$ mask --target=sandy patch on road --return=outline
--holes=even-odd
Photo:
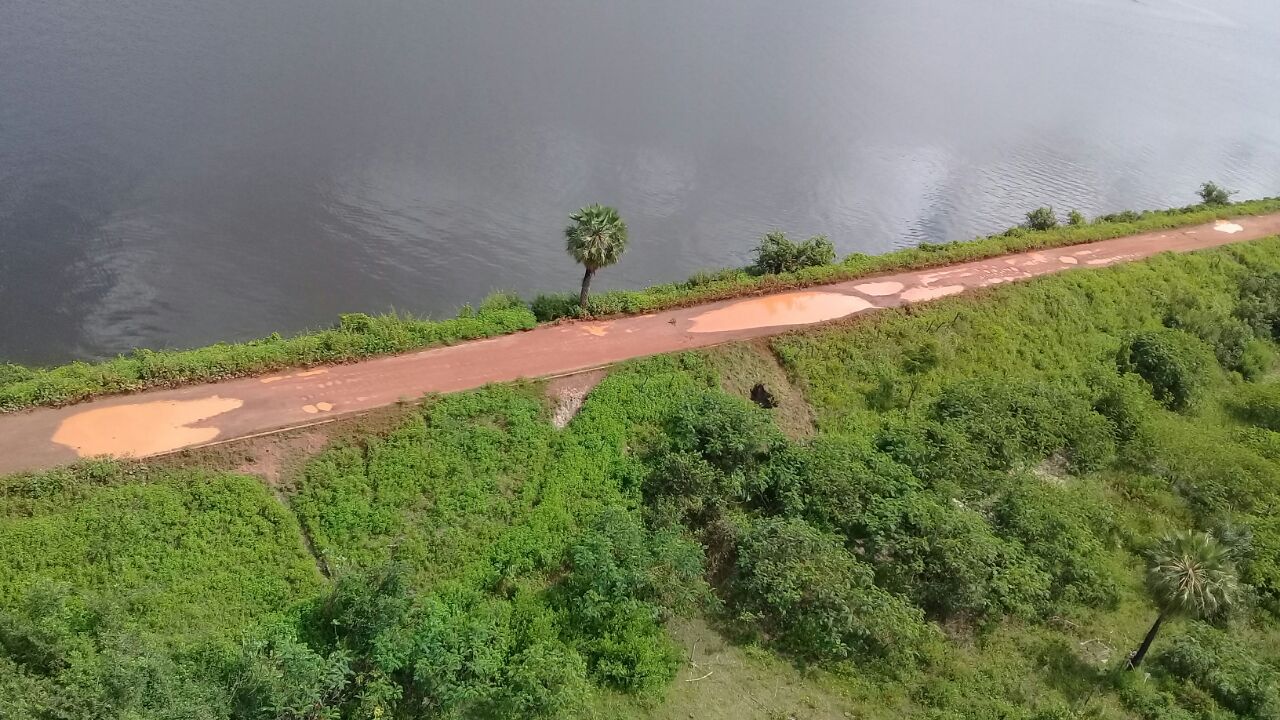
[[[221,429],[214,427],[188,427],[194,424],[241,407],[244,402],[237,398],[223,398],[215,395],[204,399],[184,401],[161,401],[120,405],[76,413],[62,421],[52,438],[53,442],[72,448],[81,457],[100,455],[127,456],[145,456],[211,441],[219,435]]]
[[[896,294],[904,289],[903,283],[892,281],[867,283],[854,286],[854,289],[859,292],[870,296],[881,297]]]
[[[858,297],[830,292],[805,291],[762,297],[734,303],[693,317],[689,331],[695,333],[722,332],[764,327],[814,323],[838,318],[875,307],[871,302]]]
[[[1245,229],[1240,224],[1229,222],[1221,221],[1215,224],[1214,229],[1216,231],[1231,234],[1241,232]]]
[[[912,288],[901,293],[901,299],[908,302],[920,302],[939,298],[959,293],[966,288],[962,285],[947,285],[949,286],[931,287],[920,287]]]

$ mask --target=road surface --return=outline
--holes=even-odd
[[[717,302],[640,316],[542,326],[528,332],[359,362],[99,399],[60,408],[42,408],[0,416],[0,473],[49,468],[90,456],[143,457],[305,425],[368,410],[434,392],[455,392],[495,382],[561,375],[640,357],[777,334],[799,326],[925,301],[970,290],[1077,268],[1100,267],[1143,258],[1165,251],[1184,252],[1280,234],[1280,214],[1239,219],[929,269],[890,274],[778,294]]]

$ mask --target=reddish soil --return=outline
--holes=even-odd
[[[141,457],[317,423],[437,392],[455,392],[494,382],[569,374],[634,358],[777,334],[793,328],[1076,268],[1097,267],[1144,258],[1165,251],[1185,252],[1280,234],[1280,213],[1008,256],[938,268],[891,274],[770,296],[730,300],[616,320],[557,324],[492,339],[313,370],[112,397],[61,408],[45,408],[0,416],[0,473],[47,468],[95,454]]]

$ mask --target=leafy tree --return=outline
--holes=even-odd
[[[769,518],[753,523],[740,539],[734,585],[735,601],[744,618],[761,620],[785,648],[803,657],[836,660],[869,656],[894,661],[906,661],[914,657],[931,634],[919,610],[901,598],[876,586],[871,568],[848,552],[838,536],[824,533],[800,519]]]
[[[803,268],[829,264],[835,260],[834,245],[824,236],[815,236],[800,243],[792,242],[783,232],[773,231],[765,235],[756,249],[755,271],[760,274],[774,274],[795,272]]]
[[[875,565],[878,585],[907,596],[931,615],[945,619],[988,621],[1009,614],[1032,618],[1049,603],[1052,578],[1038,567],[1018,543],[1003,540],[979,513],[935,492],[919,491],[874,501],[853,535]]]
[[[572,223],[565,230],[568,253],[585,268],[579,299],[579,306],[583,312],[587,312],[590,283],[597,270],[615,264],[626,249],[628,233],[626,224],[620,217],[616,208],[595,204],[584,207],[569,216]]]
[[[1058,226],[1058,220],[1052,207],[1041,207],[1027,213],[1025,223],[1025,227],[1031,230],[1042,231],[1051,229]]]
[[[671,680],[678,666],[678,655],[659,624],[670,614],[689,613],[708,593],[703,579],[702,549],[668,528],[649,534],[631,514],[620,508],[610,508],[601,513],[590,530],[568,549],[568,571],[554,594],[566,618],[566,629],[573,635],[591,674],[598,680],[621,690],[643,693],[655,692]]]
[[[1201,198],[1203,203],[1207,205],[1224,205],[1230,203],[1230,196],[1236,193],[1232,191],[1229,191],[1213,182],[1204,182],[1200,188],[1198,193]]]
[[[1158,615],[1138,649],[1129,659],[1127,667],[1134,670],[1141,664],[1163,623],[1173,616],[1211,617],[1224,611],[1234,603],[1239,593],[1239,585],[1229,549],[1210,535],[1197,532],[1177,532],[1164,537],[1150,552],[1147,576],[1148,586],[1159,609]]]

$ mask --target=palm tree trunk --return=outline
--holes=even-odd
[[[580,309],[580,313],[585,315],[587,313],[589,289],[590,283],[594,273],[595,269],[588,266],[585,271],[582,283],[579,301]]]
[[[1147,653],[1159,630],[1165,618],[1165,613],[1161,612],[1158,616],[1148,632],[1139,648],[1128,661],[1125,669],[1132,670],[1138,668]]]

